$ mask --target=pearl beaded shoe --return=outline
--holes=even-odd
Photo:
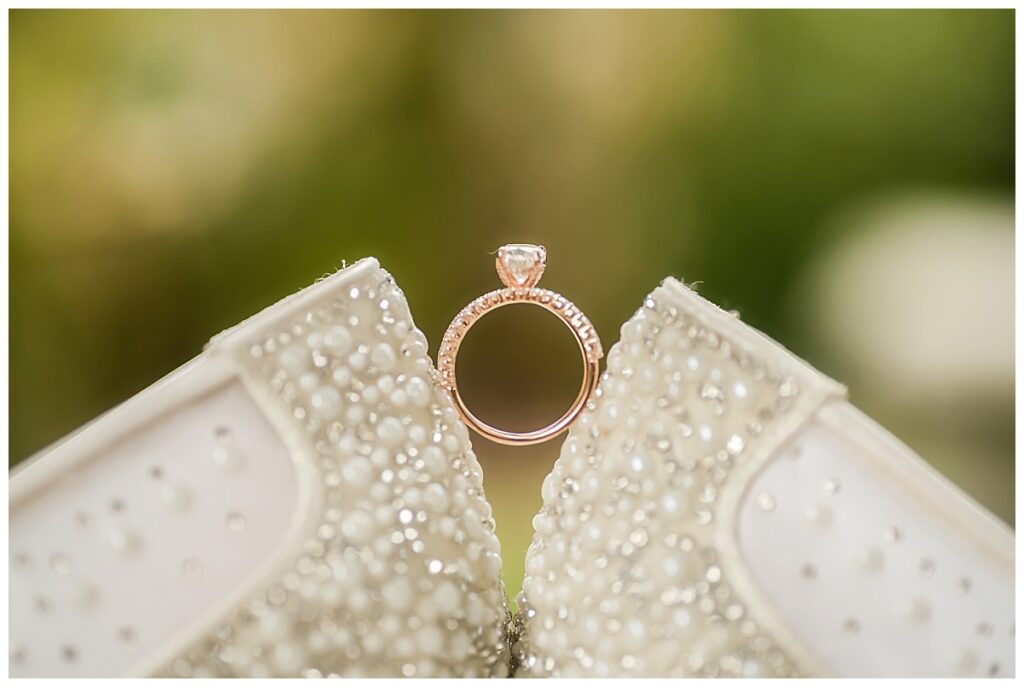
[[[1013,537],[1008,528],[933,471],[919,457],[845,401],[844,390],[781,347],[671,278],[646,299],[609,353],[596,400],[572,429],[543,488],[543,508],[534,521],[536,533],[528,554],[514,654],[520,676],[1012,676],[1014,671]]]
[[[371,258],[322,281],[218,337],[199,358],[17,469],[10,482],[10,666],[13,676],[505,675],[510,667],[521,675],[1013,675],[1012,534],[846,402],[841,387],[673,280],[665,281],[626,325],[610,356],[595,402],[573,428],[547,481],[511,639],[498,548],[477,462],[446,393],[434,383],[425,344],[394,281]]]
[[[216,338],[200,357],[19,468],[10,481],[10,669],[13,676],[311,676],[328,675],[487,676],[507,673],[507,610],[497,542],[477,460],[447,394],[433,382],[425,338],[413,325],[403,293],[373,259],[364,260],[306,289]]]

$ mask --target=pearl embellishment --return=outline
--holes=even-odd
[[[483,494],[481,470],[448,396],[433,381],[424,336],[413,325],[402,293],[383,269],[365,283],[326,297],[260,337],[237,345],[235,354],[256,383],[268,385],[296,430],[311,438],[321,512],[289,566],[271,585],[253,591],[246,603],[162,669],[166,676],[356,676],[463,677],[502,676],[508,672],[507,602],[500,579],[500,556],[491,513]],[[214,460],[225,469],[237,469],[240,460],[229,432],[219,436]],[[198,560],[186,559],[180,568],[183,579],[198,581],[206,573]],[[224,520],[229,531],[241,531],[247,522],[241,514],[227,513]],[[168,505],[178,507],[181,494],[167,486],[161,493]]]

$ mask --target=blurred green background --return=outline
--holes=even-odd
[[[543,242],[550,253],[544,284],[568,295],[587,312],[610,347],[621,324],[664,276],[677,275],[850,387],[851,399],[1004,519],[1012,522],[1014,453],[1013,338],[1014,21],[1013,11],[51,11],[10,13],[10,460],[12,465],[141,389],[200,351],[209,337],[347,261],[374,254],[395,276],[433,347],[461,305],[497,283],[489,253],[504,242]],[[570,337],[540,314],[508,309],[479,325],[460,360],[460,379],[484,418],[517,428],[541,423],[572,400],[579,372]],[[498,524],[510,594],[518,590],[540,487],[560,444],[512,449],[476,441]]]

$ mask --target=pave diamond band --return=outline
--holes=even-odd
[[[535,286],[543,272],[547,254],[543,247],[526,244],[511,244],[498,249],[496,266],[499,276],[508,287],[486,293],[465,306],[451,322],[441,342],[438,357],[438,372],[441,383],[450,393],[463,420],[478,433],[498,443],[520,445],[540,443],[557,435],[566,429],[584,409],[598,382],[600,361],[603,352],[599,338],[592,324],[576,305],[558,293]],[[492,310],[514,303],[533,304],[544,308],[558,317],[566,325],[576,340],[584,362],[584,373],[581,387],[576,399],[562,417],[542,429],[519,433],[498,429],[477,418],[466,406],[458,390],[456,374],[456,361],[460,345],[466,334],[476,321]]]

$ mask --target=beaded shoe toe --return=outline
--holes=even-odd
[[[528,553],[514,648],[518,676],[1004,676],[1013,674],[1013,538],[1008,528],[927,466],[920,458],[845,401],[845,390],[775,343],[674,280],[667,279],[622,328],[621,339],[610,351],[594,403],[573,427],[543,488],[543,508],[534,520],[536,533]]]

